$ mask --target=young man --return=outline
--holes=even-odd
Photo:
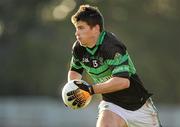
[[[98,8],[92,6],[86,5],[82,5],[76,13],[72,17],[72,22],[76,29],[75,35],[77,39],[73,46],[72,53],[72,59],[70,69],[68,73],[68,80],[81,79],[83,71],[84,70],[90,75],[96,84],[94,85],[90,85],[84,81],[80,82],[74,82],[79,88],[84,90],[90,93],[91,95],[96,94],[102,94],[102,100],[99,105],[99,114],[96,126],[99,127],[160,127],[157,111],[154,106],[150,97],[152,94],[148,93],[136,72],[136,70],[124,44],[120,41],[117,38],[114,34],[106,31],[104,31],[103,24],[103,17]],[[73,91],[68,94],[70,96],[79,91]],[[79,105],[75,101],[74,105]],[[68,98],[72,100],[74,98]]]

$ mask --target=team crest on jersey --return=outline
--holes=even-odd
[[[121,55],[121,54],[117,52],[114,57],[114,59],[122,56]]]
[[[103,58],[101,57],[99,57],[99,60],[100,64],[103,64]]]

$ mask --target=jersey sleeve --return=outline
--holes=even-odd
[[[83,68],[80,62],[79,56],[80,58],[81,56],[80,57],[81,53],[81,48],[80,50],[79,46],[77,42],[75,42],[72,48],[72,56],[70,65],[70,69],[71,71],[75,71],[79,73],[80,74],[82,74],[84,69]]]
[[[77,59],[73,56],[72,56],[70,65],[70,69],[71,71],[75,71],[81,74],[83,73],[83,68],[80,63],[78,59]]]
[[[120,45],[116,44],[118,45],[111,45],[113,46],[108,49],[108,53],[107,57],[108,56],[106,60],[107,64],[111,67],[112,71],[112,76],[115,77],[120,77],[129,78],[131,75],[136,73],[136,70],[128,53],[125,46],[124,45]]]

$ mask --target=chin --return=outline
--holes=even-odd
[[[84,44],[80,43],[81,46],[86,47],[88,47]]]
[[[79,44],[84,47],[87,47],[85,43],[83,43],[80,41],[79,40]]]

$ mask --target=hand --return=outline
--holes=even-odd
[[[92,86],[93,85],[90,85],[86,82],[82,80],[80,81],[74,81],[75,86],[76,85],[81,89],[88,92],[91,96],[92,95],[94,94],[94,90]]]
[[[78,89],[71,91],[67,93],[68,99],[68,101],[73,101],[72,105],[75,106],[76,104],[79,108],[80,107],[84,106],[86,100],[84,100],[84,98],[80,92],[80,91],[79,87]]]

